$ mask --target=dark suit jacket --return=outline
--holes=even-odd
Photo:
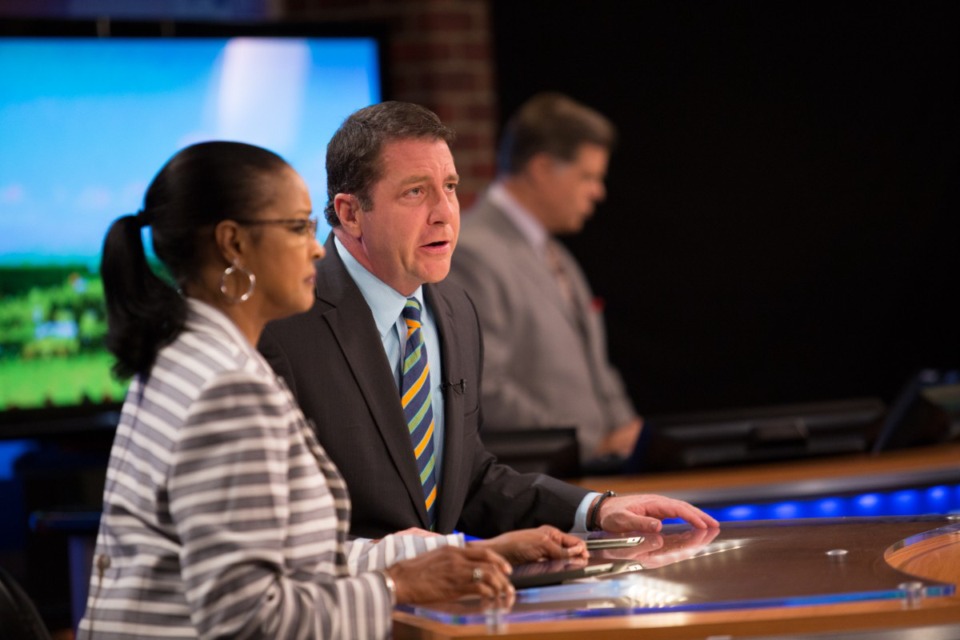
[[[345,477],[353,506],[351,534],[374,538],[413,526],[426,528],[428,524],[417,468],[394,377],[368,305],[337,254],[331,237],[326,243],[327,257],[318,263],[317,299],[311,311],[268,324],[258,348],[290,386],[306,416],[315,423],[319,441]],[[485,538],[508,530],[548,523],[568,531],[586,491],[540,474],[520,474],[498,463],[479,440],[482,345],[477,313],[465,292],[452,284],[425,285],[425,301],[432,309],[439,333],[444,379],[458,383],[444,389],[445,429],[442,476],[439,483],[436,531],[446,533],[455,529]]]

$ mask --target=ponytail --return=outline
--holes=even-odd
[[[149,222],[146,213],[123,216],[112,224],[104,240],[101,267],[108,319],[108,330],[105,342],[107,347],[116,358],[113,370],[118,377],[126,378],[138,373],[146,375],[152,366],[159,350],[174,339],[183,328],[186,315],[186,303],[179,293],[152,271],[146,259],[141,233],[142,225]]]

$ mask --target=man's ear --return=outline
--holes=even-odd
[[[526,164],[525,171],[534,184],[543,184],[547,179],[551,177],[556,170],[557,163],[557,159],[553,156],[545,152],[538,152],[531,157]]]
[[[351,194],[339,193],[334,196],[333,205],[337,216],[340,221],[341,228],[351,237],[358,238],[362,237],[362,224],[361,215],[362,213],[358,197]]]

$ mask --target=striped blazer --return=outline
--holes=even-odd
[[[444,544],[463,545],[462,537],[389,536],[378,542],[347,540],[351,503],[341,475],[320,446],[289,391],[229,319],[211,306],[189,299],[189,315],[184,331],[159,353],[148,379],[132,381],[111,452],[86,612],[79,629],[79,639],[151,638],[388,638],[392,600],[379,570],[398,560]]]

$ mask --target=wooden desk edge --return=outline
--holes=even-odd
[[[875,455],[866,453],[853,455],[804,459],[744,466],[694,469],[674,472],[620,476],[600,476],[571,479],[571,483],[585,488],[602,491],[609,489],[625,493],[655,493],[667,495],[676,492],[687,493],[701,491],[765,485],[787,485],[805,480],[895,476],[915,472],[955,471],[960,479],[960,467],[956,464],[960,456],[960,443],[953,442],[934,446],[893,451]]]
[[[916,608],[906,610],[900,601],[863,602],[809,607],[758,609],[734,609],[723,611],[693,612],[646,613],[639,615],[583,618],[544,622],[509,623],[499,632],[493,632],[484,625],[446,625],[401,612],[394,613],[394,639],[399,640],[475,640],[492,636],[508,637],[514,640],[581,640],[588,633],[591,640],[617,640],[621,638],[641,638],[645,640],[682,640],[729,635],[736,637],[764,635],[883,630],[950,624],[960,625],[960,597],[950,596],[926,599]]]

